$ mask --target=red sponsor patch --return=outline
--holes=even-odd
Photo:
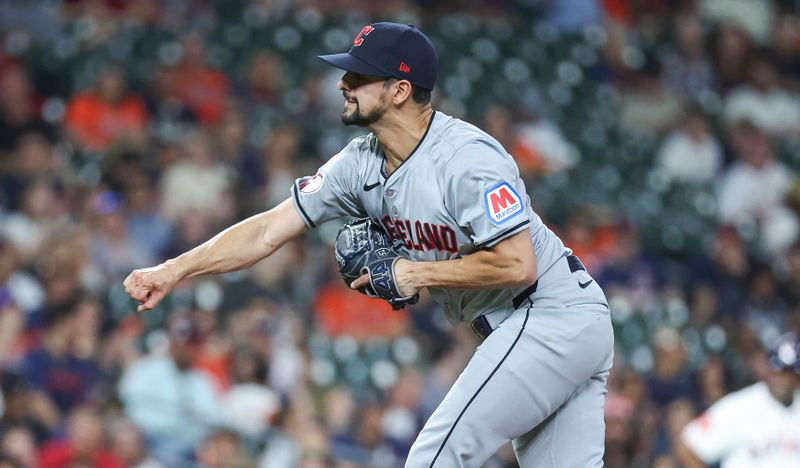
[[[523,212],[524,208],[520,197],[510,184],[503,182],[485,191],[484,198],[486,214],[494,224],[501,224]]]

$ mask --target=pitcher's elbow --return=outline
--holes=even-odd
[[[520,285],[529,285],[533,284],[536,280],[537,274],[535,265],[525,265],[521,268],[520,279]]]
[[[528,264],[527,262],[519,262],[507,271],[508,277],[508,282],[512,286],[516,287],[529,286],[536,280],[536,266]]]

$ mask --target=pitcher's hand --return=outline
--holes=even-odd
[[[135,270],[129,274],[123,283],[126,293],[131,297],[141,303],[137,309],[139,312],[151,310],[159,304],[163,299],[173,288],[180,278],[165,264],[161,264],[153,267]]]
[[[394,279],[398,290],[403,297],[409,297],[418,293],[421,289],[414,284],[414,276],[412,270],[414,262],[408,260],[404,258],[399,258],[394,266]],[[370,279],[368,274],[363,274],[350,284],[351,289],[357,289],[370,285]]]

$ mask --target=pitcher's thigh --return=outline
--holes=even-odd
[[[533,316],[535,309],[511,316],[481,345],[445,398],[427,422],[411,449],[405,467],[479,467],[506,442],[527,433],[540,424],[574,394],[577,388],[597,372],[599,349],[587,349],[561,342],[555,343],[546,339],[546,327]],[[544,326],[537,330],[537,323]]]
[[[606,371],[588,381],[560,408],[541,424],[529,432],[513,440],[513,445],[521,468],[571,468],[602,467],[605,441],[604,405],[608,372]]]

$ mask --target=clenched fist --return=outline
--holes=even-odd
[[[137,309],[139,312],[150,310],[157,306],[161,301],[173,288],[179,279],[166,263],[153,267],[134,270],[123,282],[126,293],[141,303]]]

